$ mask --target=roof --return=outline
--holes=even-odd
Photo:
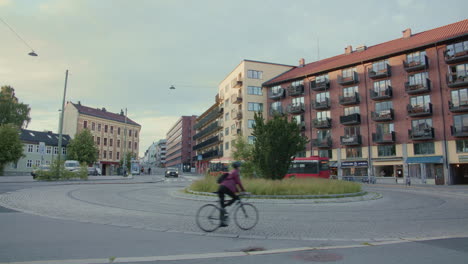
[[[433,44],[438,43],[459,37],[468,35],[468,18],[458,22],[415,34],[408,38],[403,38],[396,39],[369,47],[365,50],[361,51],[354,51],[349,54],[343,54],[307,64],[303,67],[297,67],[275,78],[264,83],[265,86],[269,86],[310,75],[328,71],[339,68],[373,60],[383,57],[387,57]]]
[[[59,134],[52,133],[51,131],[43,132],[35,131],[31,130],[21,129],[21,132],[20,137],[21,141],[31,143],[36,143],[43,142],[46,144],[44,145],[53,146],[58,146],[58,140]],[[71,139],[69,135],[66,135],[62,134],[62,146],[64,146],[68,145],[68,144]]]
[[[104,108],[101,109],[97,108],[93,108],[81,105],[81,103],[76,104],[72,103],[77,109],[79,113],[87,115],[101,118],[119,122],[124,123],[125,123],[125,115],[122,113],[115,113],[109,112]],[[127,117],[127,119],[126,123],[131,125],[142,126]]]

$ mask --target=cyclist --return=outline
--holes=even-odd
[[[220,219],[221,217],[221,226],[223,227],[227,226],[227,213],[225,207],[229,206],[240,198],[235,194],[237,191],[237,186],[238,184],[242,192],[246,192],[241,182],[239,175],[239,169],[242,164],[238,161],[232,163],[233,170],[229,174],[226,179],[219,184],[218,194],[220,202],[221,210]],[[229,195],[232,199],[225,204],[225,194]]]

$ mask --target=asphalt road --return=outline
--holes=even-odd
[[[0,207],[0,222],[2,238],[0,242],[0,263],[41,261],[63,263],[75,260],[79,263],[106,263],[112,256],[125,263],[126,256],[136,258],[126,263],[151,262],[165,260],[176,263],[218,263],[220,257],[224,263],[249,263],[253,262],[280,263],[327,262],[336,263],[394,263],[437,263],[442,259],[449,263],[466,263],[461,261],[468,259],[468,212],[467,208],[468,188],[459,186],[427,187],[376,186],[366,187],[369,191],[382,193],[381,199],[343,203],[306,203],[294,201],[287,203],[252,201],[260,210],[261,221],[252,231],[241,231],[233,226],[208,234],[201,232],[194,223],[195,210],[205,202],[179,195],[178,190],[191,183],[192,177],[182,177],[178,179],[142,184],[92,184],[64,185],[52,183],[0,183],[0,203],[10,208]],[[257,252],[243,253],[251,250],[261,250]],[[273,250],[286,249],[283,253]],[[95,259],[88,262],[79,259]]]

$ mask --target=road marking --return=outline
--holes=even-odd
[[[133,257],[125,257],[115,258],[112,263],[138,262],[159,261],[172,261],[185,260],[208,259],[214,258],[237,257],[262,255],[288,253],[304,251],[319,250],[345,249],[375,246],[380,246],[392,244],[417,242],[443,239],[468,238],[468,236],[441,236],[439,237],[413,238],[402,238],[399,240],[386,241],[356,244],[337,246],[307,247],[288,248],[247,252],[222,252],[212,253],[190,254],[173,255],[163,256]],[[1,264],[60,264],[64,263],[71,264],[93,264],[110,263],[110,259],[100,258],[98,259],[78,259],[56,260],[27,261],[25,262],[2,262]]]

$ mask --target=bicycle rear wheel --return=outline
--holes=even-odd
[[[220,219],[220,210],[216,205],[212,204],[206,204],[199,208],[196,215],[196,222],[199,228],[206,232],[212,232],[219,228],[221,222]]]
[[[258,211],[255,206],[249,203],[242,203],[241,205],[237,207],[234,213],[234,220],[237,226],[242,229],[244,230],[248,230],[253,228],[257,223],[259,218],[258,213]]]

